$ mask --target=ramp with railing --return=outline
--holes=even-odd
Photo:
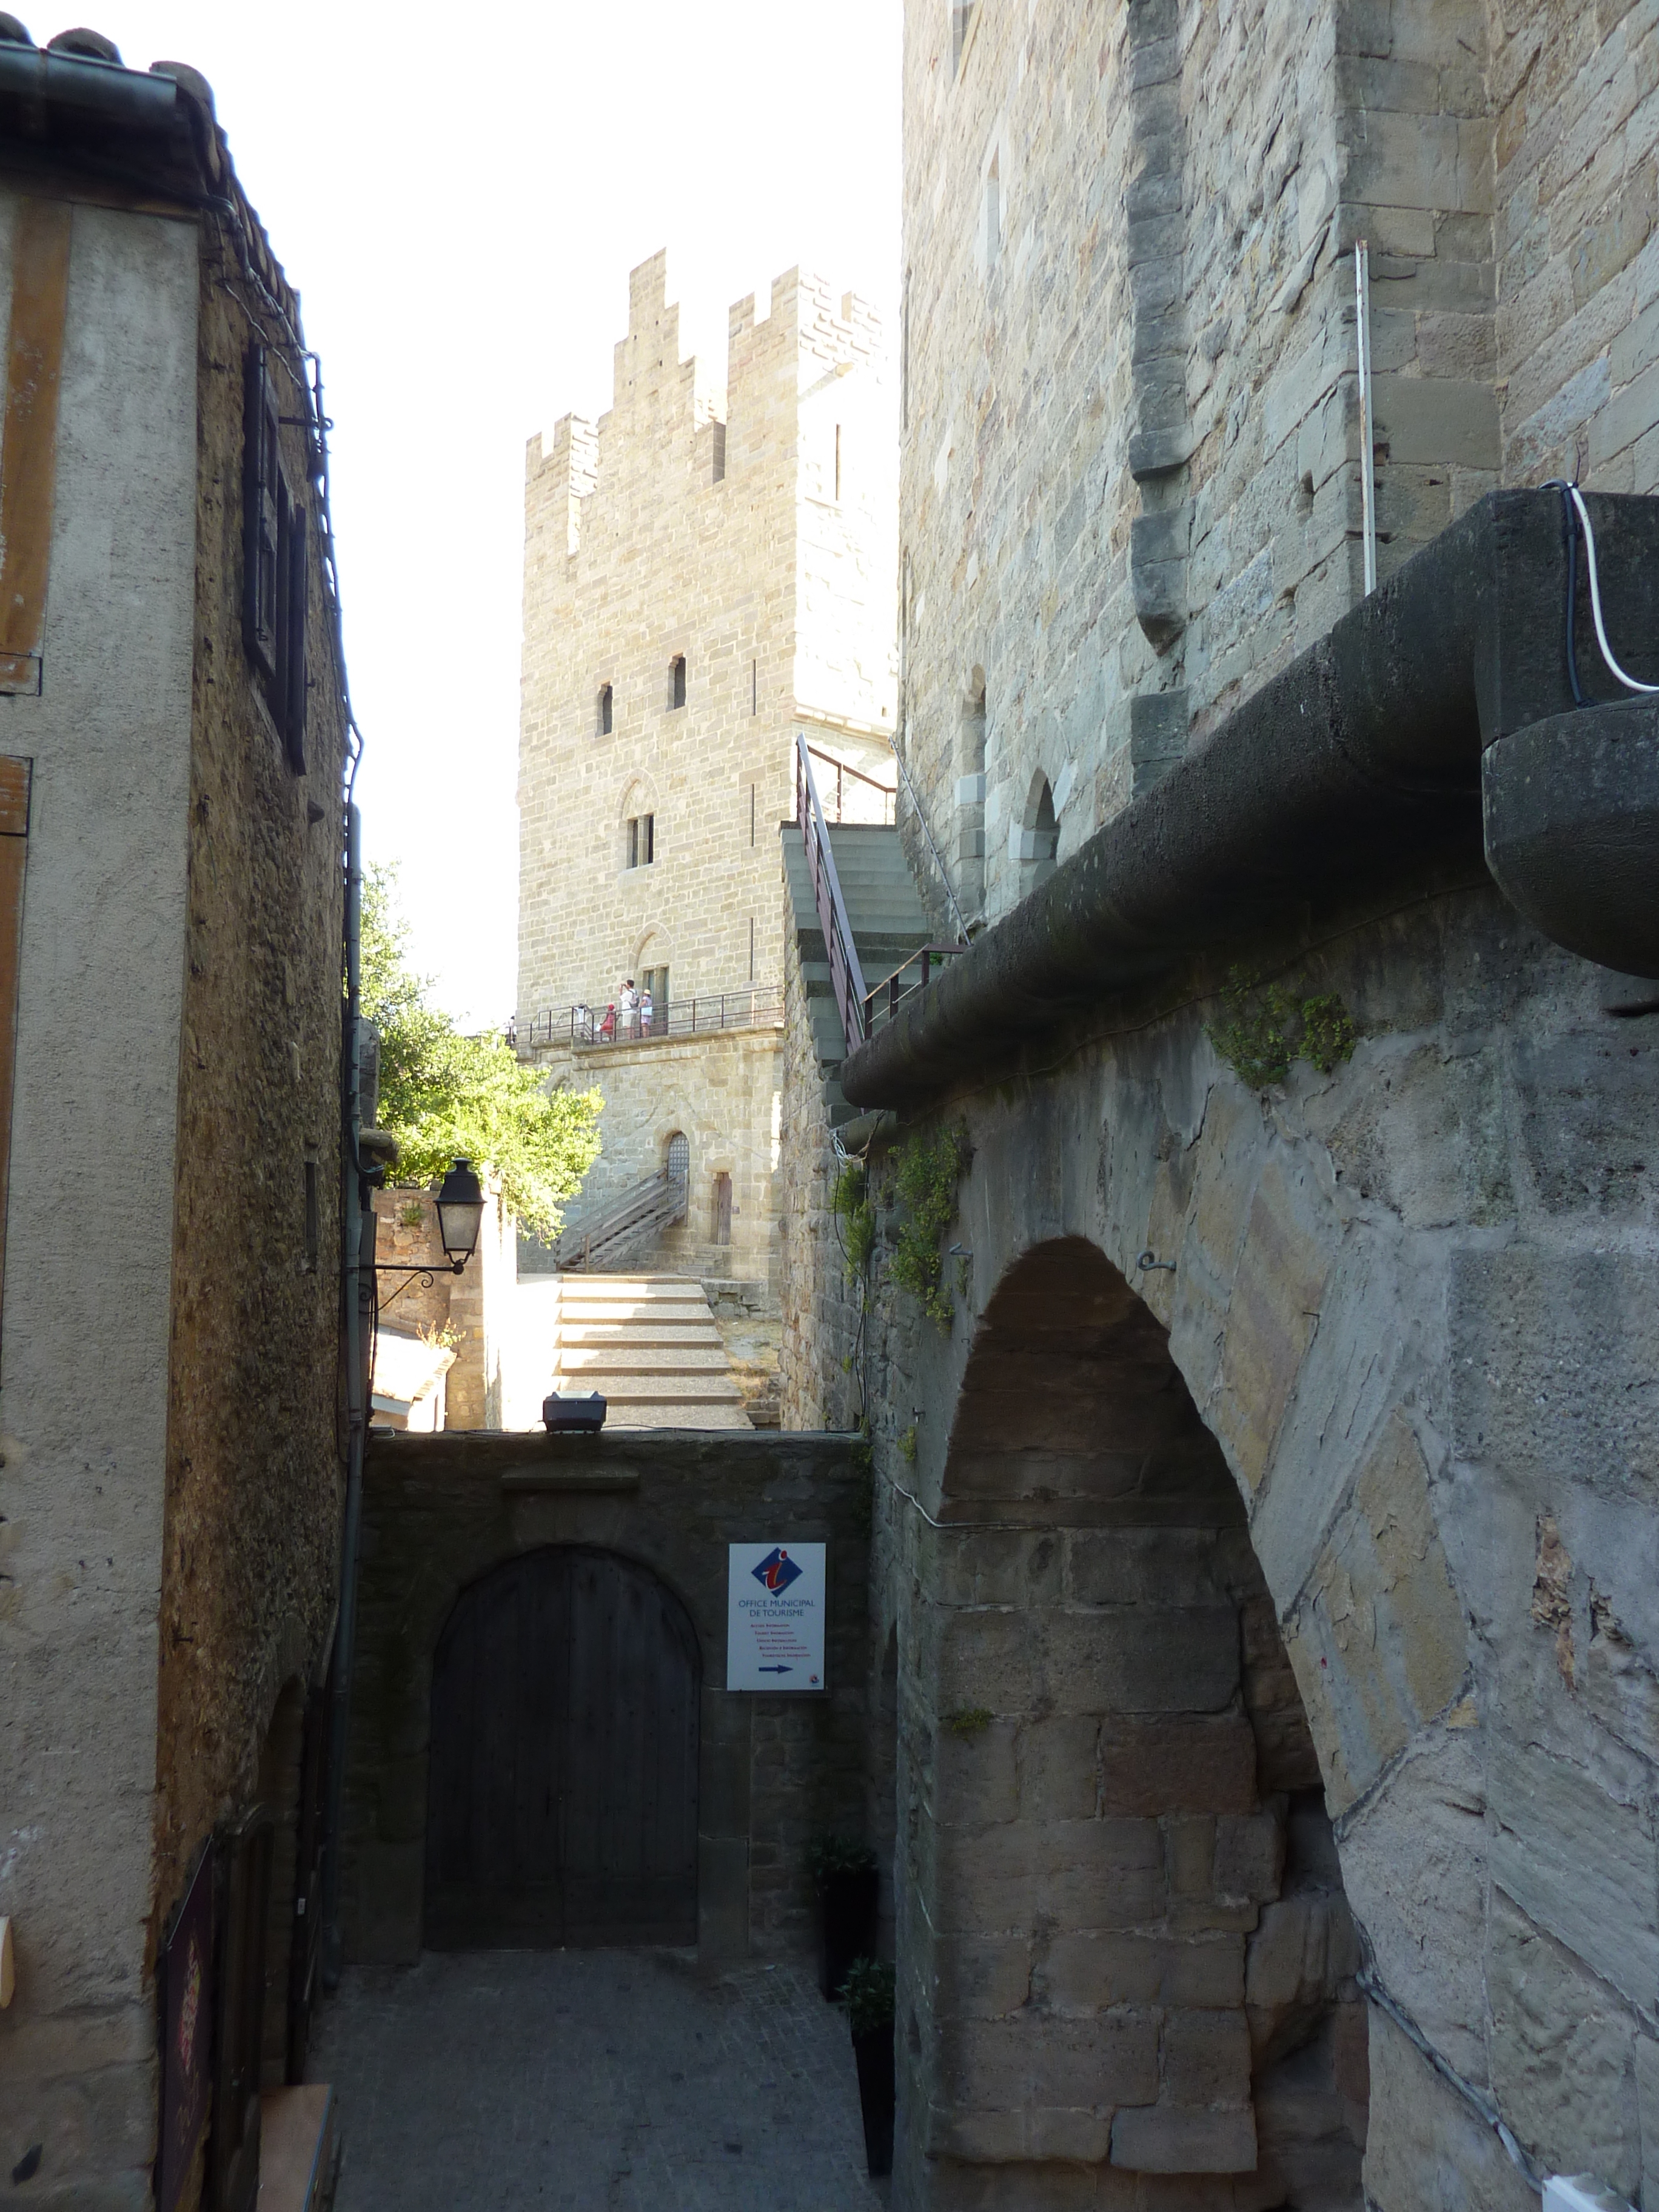
[[[612,1270],[628,1257],[653,1245],[665,1230],[684,1219],[687,1212],[689,1178],[684,1171],[667,1165],[568,1222],[550,1249],[555,1267],[561,1272],[590,1272]]]

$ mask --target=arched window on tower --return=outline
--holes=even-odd
[[[1040,771],[1035,778],[1026,807],[1024,824],[1018,831],[1020,872],[1019,892],[1022,898],[1030,895],[1054,873],[1056,863],[1058,826],[1052,791],[1048,777]]]
[[[606,737],[613,732],[613,691],[611,684],[606,682],[600,686],[598,696],[598,734]]]
[[[686,705],[687,693],[686,660],[684,655],[675,655],[671,663],[671,709],[683,708]]]

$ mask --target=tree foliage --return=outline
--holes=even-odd
[[[561,1202],[575,1193],[601,1150],[598,1123],[603,1101],[599,1091],[550,1087],[536,1068],[523,1064],[499,1033],[469,1037],[428,1000],[428,981],[414,974],[407,960],[407,928],[397,909],[394,868],[368,870],[363,890],[361,952],[362,1012],[380,1031],[380,1121],[400,1144],[398,1182],[410,1186],[436,1183],[457,1155],[465,1155],[498,1176],[506,1203],[527,1227],[544,1238],[556,1233],[562,1223]]]

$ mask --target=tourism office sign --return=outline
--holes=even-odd
[[[787,1542],[733,1543],[728,1547],[728,1622],[726,1687],[728,1691],[818,1692],[825,1690],[825,1544]]]

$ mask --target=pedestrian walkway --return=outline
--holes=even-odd
[[[319,2020],[307,2071],[336,2087],[344,2152],[337,2212],[860,2212],[887,2203],[888,2184],[866,2178],[854,2060],[843,2012],[823,2002],[808,1971],[794,1966],[707,1971],[688,1953],[634,1950],[428,1954],[414,1969],[351,1968]]]
[[[608,1427],[750,1429],[744,1399],[702,1284],[696,1278],[568,1273],[520,1279],[516,1294],[519,1364],[535,1379],[534,1407],[524,1426],[539,1423],[541,1397],[550,1388],[577,1396],[597,1389],[608,1398]]]

